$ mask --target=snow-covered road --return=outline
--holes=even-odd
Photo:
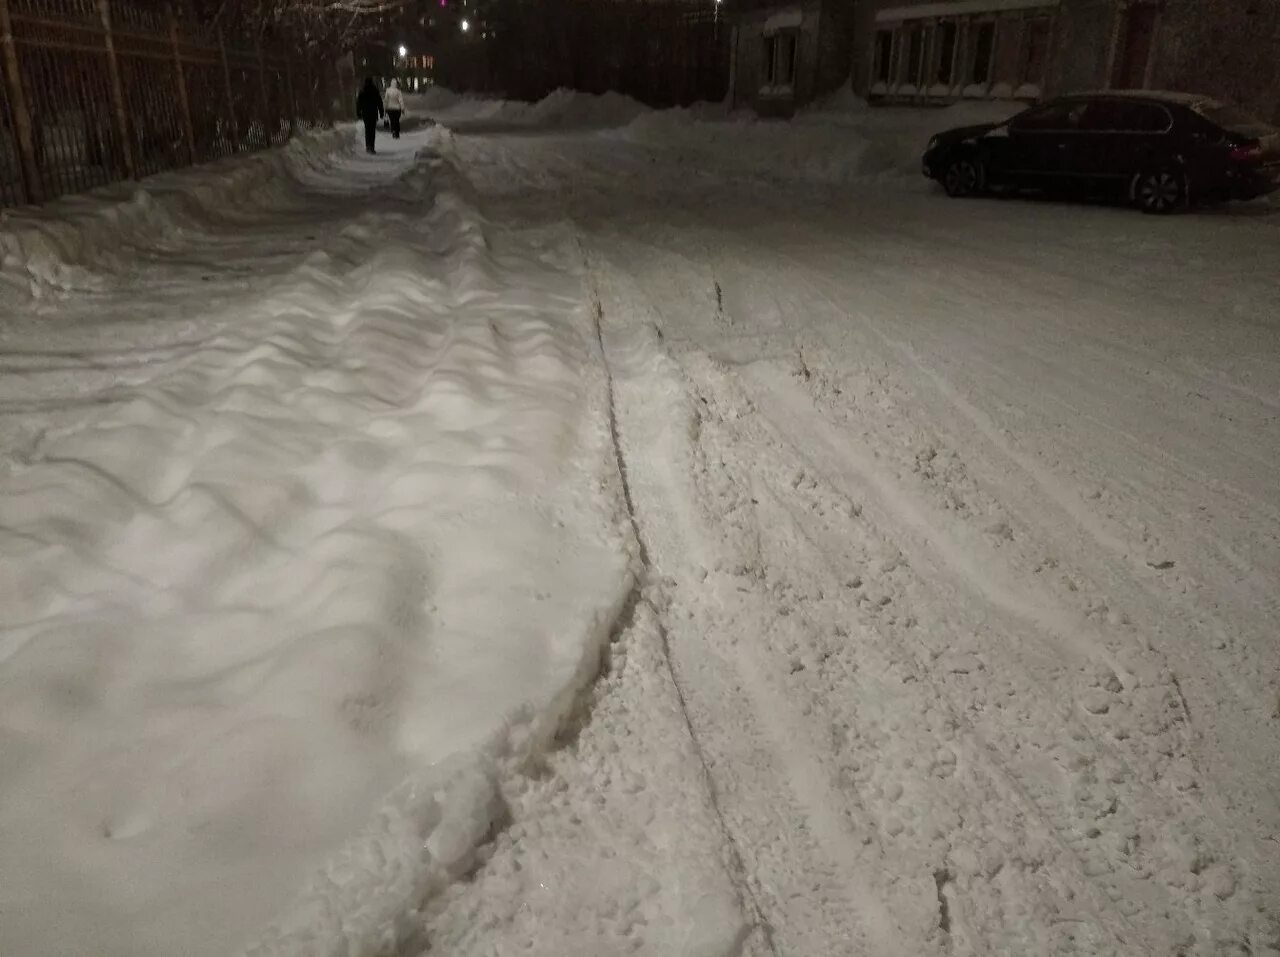
[[[1280,478],[1280,215],[1269,205],[1155,220],[1121,210],[1029,202],[949,202],[912,175],[921,114],[818,116],[784,126],[617,112],[607,100],[574,115],[463,102],[438,111],[452,131],[426,130],[370,161],[317,143],[213,196],[174,185],[175,200],[88,209],[92,223],[13,225],[6,268],[0,529],[0,953],[279,954],[798,955],[1217,955],[1280,952]],[[81,238],[120,229],[124,248]]]
[[[883,177],[838,190],[777,165],[746,175],[735,139],[758,130],[707,124],[706,148],[628,133],[467,132],[462,121],[456,151],[493,219],[523,230],[561,226],[581,244],[612,372],[621,455],[674,667],[742,875],[748,913],[768,929],[755,946],[785,954],[1218,953],[1280,947],[1271,906],[1280,883],[1280,656],[1276,644],[1280,558],[1280,220],[1266,207],[1155,221],[1121,210],[1026,202],[949,203],[920,183]],[[734,182],[707,160],[718,148]]]

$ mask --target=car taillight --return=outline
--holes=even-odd
[[[1247,145],[1239,145],[1232,148],[1229,155],[1232,160],[1244,162],[1257,161],[1262,159],[1263,155],[1263,150],[1261,145],[1256,143]]]

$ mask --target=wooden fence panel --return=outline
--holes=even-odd
[[[143,176],[244,151],[281,146],[295,133],[331,125],[342,105],[346,75],[329,60],[291,50],[285,38],[275,37],[266,47],[242,38],[214,35],[173,18],[170,6],[149,0],[0,0],[0,11],[11,26],[4,71],[0,73],[0,206],[12,206],[94,188],[133,175]],[[23,155],[30,157],[35,169],[26,170]],[[24,154],[23,135],[31,142]]]

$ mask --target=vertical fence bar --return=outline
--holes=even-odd
[[[20,159],[24,200],[29,203],[38,203],[42,198],[42,182],[36,156],[34,133],[22,83],[20,64],[13,32],[8,0],[0,0],[0,32],[2,36],[5,78],[8,88],[8,96]]]
[[[197,163],[199,158],[194,132],[194,126],[180,44],[178,23],[173,6],[170,3],[167,7],[167,14],[170,44],[172,52],[178,101],[184,136],[187,144],[188,159],[191,164]]]
[[[264,141],[264,147],[269,149],[272,145],[272,134],[267,75],[264,52],[260,36],[255,41],[255,48],[258,71],[260,108],[261,112]]]
[[[309,57],[304,60],[304,80],[307,90],[307,100],[310,112],[310,121],[308,126],[313,128],[321,126],[322,122],[317,102],[316,77],[313,71],[311,61]]]
[[[293,78],[293,56],[287,50],[284,55],[288,124],[289,139],[292,139],[297,133],[297,122],[300,106],[297,100]]]
[[[355,109],[353,105],[349,103],[345,105],[342,104],[343,99],[346,99],[346,90],[341,65],[339,61],[335,61],[334,70],[337,82],[336,91],[336,96],[337,110],[342,111],[338,115],[348,114]],[[329,115],[328,119],[331,123],[336,119],[333,115],[334,108],[334,104],[332,101],[328,109]]]
[[[129,127],[123,83],[115,48],[110,7],[110,0],[98,0],[98,8],[104,33],[104,45],[106,53],[110,84],[110,92],[116,126],[116,131],[121,143],[122,156],[126,173],[129,178],[137,178],[138,170],[134,156]]]
[[[0,0],[0,92],[4,93],[12,167],[1,186],[0,205],[43,202],[60,195],[214,158],[226,149],[238,153],[247,149],[250,116],[261,111],[267,147],[342,115],[342,99],[353,93],[354,64],[350,59],[332,58],[319,49],[296,49],[283,37],[279,51],[251,35],[234,34],[230,47],[224,34],[192,37],[182,16],[186,0],[166,0],[135,7],[127,0]],[[26,32],[36,23],[53,31],[51,42]],[[71,42],[56,38],[63,21],[73,33]],[[252,83],[256,68],[259,90],[241,89],[236,83]],[[177,90],[164,96],[170,82]]]
[[[218,34],[218,41],[224,84],[224,91],[229,119],[229,129],[232,151],[238,153],[240,149],[240,144],[238,120],[235,109],[235,103],[224,34],[219,29]]]

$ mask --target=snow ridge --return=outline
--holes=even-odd
[[[474,866],[477,847],[506,821],[504,787],[546,748],[598,670],[599,654],[632,587],[626,530],[616,525],[601,376],[585,346],[591,329],[576,304],[576,276],[555,267],[553,250],[493,242],[449,158],[449,135],[425,130],[367,160],[352,153],[349,130],[336,153],[266,159],[232,171],[231,184],[173,179],[169,198],[82,201],[65,224],[51,211],[3,233],[12,274],[25,274],[50,319],[85,296],[107,317],[128,310],[159,277],[190,283],[164,292],[187,311],[143,332],[169,342],[178,322],[184,346],[164,346],[165,361],[125,368],[91,396],[67,396],[57,375],[33,370],[27,392],[48,407],[89,401],[93,414],[35,432],[0,471],[0,750],[22,760],[0,776],[0,952],[102,955],[377,955],[413,942],[416,908]],[[87,336],[94,329],[32,328],[18,312],[3,332],[14,357],[63,354],[91,366],[117,340],[64,350],[47,337]],[[118,224],[145,255],[117,254],[104,239]]]
[[[144,185],[116,183],[85,194],[66,197],[45,206],[0,211],[0,275],[13,286],[25,281],[33,298],[103,285],[102,271],[121,272],[138,250],[162,242],[164,236],[185,229],[197,229],[232,208],[247,208],[288,196],[290,187],[310,172],[325,169],[336,149],[347,144],[351,134],[346,128],[303,135],[281,149],[238,157],[150,177]]]

